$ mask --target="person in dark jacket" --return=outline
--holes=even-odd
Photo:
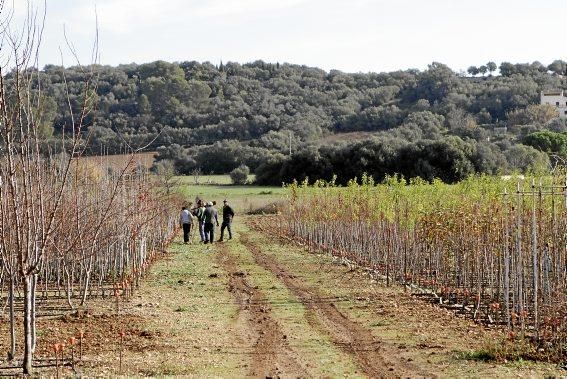
[[[226,199],[222,202],[224,203],[222,210],[223,220],[222,222],[219,242],[223,240],[225,227],[228,231],[229,237],[228,239],[232,239],[231,225],[234,215],[235,215],[233,210],[228,203]]]
[[[198,221],[197,226],[199,230],[200,240],[201,238],[201,243],[205,242],[204,221],[204,212],[206,208],[204,203],[201,199],[197,200],[197,207],[193,209],[193,214],[197,219]]]
[[[215,224],[216,222],[216,226],[219,226],[218,217],[218,212],[213,206],[212,202],[207,202],[204,213],[204,231],[205,237],[204,244],[210,243],[208,242],[213,243],[214,239],[214,234]]]

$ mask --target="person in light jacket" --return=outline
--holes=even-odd
[[[189,239],[191,227],[192,225],[193,217],[191,213],[187,208],[188,207],[183,206],[180,215],[179,221],[180,225],[183,229],[183,235],[184,243],[187,244],[189,243]]]

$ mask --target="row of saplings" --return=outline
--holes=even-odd
[[[285,209],[281,217],[274,218],[269,228],[310,247],[351,261],[411,287],[416,293],[428,293],[437,302],[466,314],[476,320],[509,328],[508,338],[515,340],[531,340],[535,344],[523,353],[525,358],[564,360],[567,356],[567,294],[564,287],[567,282],[567,241],[564,237],[567,226],[567,205],[564,200],[565,186],[563,177],[563,181],[516,188],[514,192],[506,191],[496,179],[478,183],[472,180],[451,186],[440,184],[397,185],[356,184],[341,189],[323,185],[290,187],[291,206]],[[340,212],[347,204],[350,212]]]
[[[139,280],[147,271],[162,249],[174,235],[177,225],[176,205],[179,201],[171,197],[163,196],[155,189],[150,176],[110,177],[98,177],[94,179],[89,175],[84,175],[78,167],[72,174],[77,178],[69,184],[62,195],[61,204],[54,212],[54,227],[49,237],[49,242],[33,267],[27,262],[31,275],[24,275],[26,266],[17,260],[23,255],[17,253],[16,238],[1,240],[0,288],[8,306],[8,334],[4,338],[8,343],[8,357],[14,361],[23,346],[19,343],[18,312],[28,312],[32,315],[29,321],[24,316],[23,347],[27,344],[33,356],[36,350],[44,354],[50,349],[56,360],[45,357],[31,360],[31,367],[56,366],[58,373],[60,366],[67,365],[75,369],[76,364],[83,361],[83,351],[89,336],[85,328],[74,331],[73,335],[47,348],[42,340],[50,334],[39,333],[36,326],[37,320],[43,317],[52,317],[72,309],[85,309],[90,298],[113,294],[118,308],[121,300],[131,295]],[[2,196],[2,209],[8,209],[13,203],[8,196]],[[30,283],[30,296],[18,296],[26,283]],[[120,358],[126,330],[121,330],[117,338],[120,344]],[[2,212],[4,226],[13,221],[9,216],[10,212]],[[24,360],[4,367],[11,369],[29,363]],[[30,366],[23,370],[29,374]],[[37,207],[29,210],[37,213]],[[18,211],[11,214],[22,214]]]

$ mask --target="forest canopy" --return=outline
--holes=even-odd
[[[385,73],[347,73],[297,65],[262,62],[217,64],[192,62],[171,63],[160,61],[144,64],[61,68],[50,64],[40,71],[43,92],[41,130],[53,147],[61,134],[73,130],[69,107],[76,109],[81,106],[86,72],[93,68],[97,75],[97,85],[90,93],[94,108],[87,118],[89,145],[86,154],[118,153],[141,147],[158,152],[157,161],[170,160],[178,174],[189,174],[196,170],[205,173],[227,173],[244,164],[256,173],[258,182],[264,184],[277,184],[295,179],[329,179],[336,174],[340,183],[366,172],[378,180],[395,173],[408,177],[419,176],[428,180],[437,177],[451,183],[474,173],[498,173],[541,170],[549,166],[549,156],[565,156],[565,119],[560,119],[555,107],[539,104],[541,90],[566,88],[567,63],[558,59],[547,66],[537,62],[522,64],[488,62],[479,68],[472,66],[465,72],[455,72],[442,63],[433,62],[426,70],[410,70]]]

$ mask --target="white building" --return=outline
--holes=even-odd
[[[540,96],[541,104],[548,104],[557,107],[559,114],[559,116],[563,118],[567,118],[567,96],[563,90],[554,90],[550,91],[542,91]]]

